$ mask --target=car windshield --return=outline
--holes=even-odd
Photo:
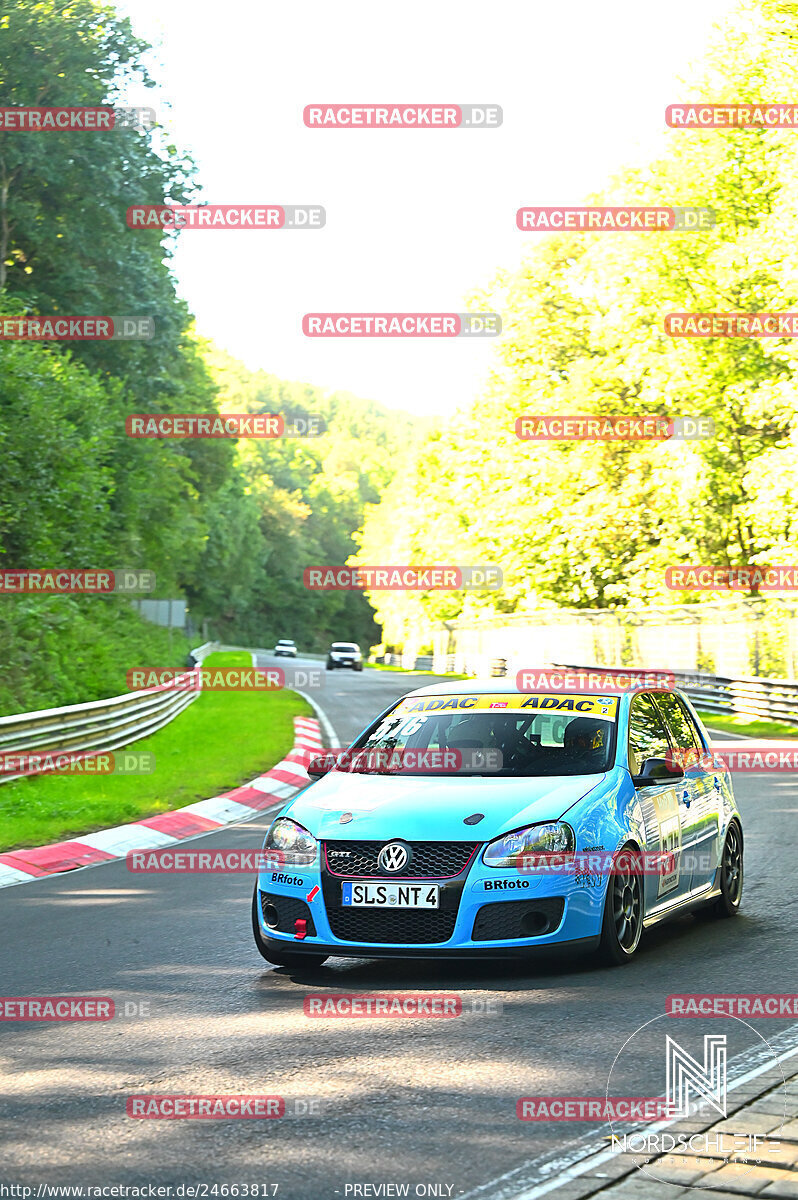
[[[290,646],[294,645],[293,641],[283,639],[278,642],[278,645],[285,645]]]
[[[356,644],[338,642],[340,643],[333,643],[331,649],[337,651],[348,651],[357,652],[358,648]]]
[[[361,773],[412,775],[474,775],[544,777],[587,775],[604,772],[611,764],[615,743],[618,697],[542,694],[407,697],[370,729],[343,758],[341,768]]]

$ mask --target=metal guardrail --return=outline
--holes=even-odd
[[[760,677],[745,677],[735,678],[675,670],[671,668],[636,668],[613,666],[558,664],[562,668],[575,671],[617,673],[633,671],[673,676],[677,685],[689,698],[694,705],[704,711],[725,715],[739,715],[782,722],[798,726],[798,682]]]
[[[14,715],[0,718],[0,754],[49,754],[109,751],[126,746],[163,728],[199,697],[199,687],[187,690],[164,687],[155,687],[97,701]],[[216,643],[207,643],[191,652],[199,664],[206,655],[217,648]],[[0,784],[22,776],[18,774],[0,774]],[[198,673],[186,671],[187,677]]]
[[[390,653],[375,661],[387,664],[401,667],[405,670],[430,671],[433,669],[433,655],[421,655],[414,658],[409,655],[402,655]]]
[[[736,678],[662,668],[557,663],[539,667],[542,672],[547,669],[602,674],[640,672],[647,674],[673,677],[676,684],[700,710],[721,715],[738,715],[782,722],[798,726],[798,682],[794,681],[761,677],[744,677]],[[496,657],[489,660],[488,671],[491,677],[505,677],[508,672],[508,659]],[[446,673],[454,673],[454,655],[448,655],[446,663]]]

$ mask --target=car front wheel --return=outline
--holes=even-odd
[[[599,952],[600,959],[608,965],[623,965],[631,960],[639,945],[643,927],[643,895],[642,878],[634,861],[635,847],[625,846],[615,860],[613,872],[610,876],[605,903]]]

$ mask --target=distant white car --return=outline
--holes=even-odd
[[[288,656],[297,657],[297,648],[294,641],[286,639],[280,639],[275,646],[274,651],[274,656]]]
[[[326,666],[327,670],[332,670],[338,667],[350,667],[357,671],[363,671],[362,655],[358,644],[346,642],[334,642],[329,649]]]

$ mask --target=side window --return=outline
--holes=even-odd
[[[688,712],[680,700],[672,694],[657,694],[656,702],[666,721],[674,748],[689,750],[694,749],[703,752],[703,747],[697,730]]]
[[[669,753],[670,745],[664,723],[651,697],[646,694],[633,699],[630,712],[629,737],[629,770],[634,775],[639,774],[645,759],[652,757],[664,758]]]

